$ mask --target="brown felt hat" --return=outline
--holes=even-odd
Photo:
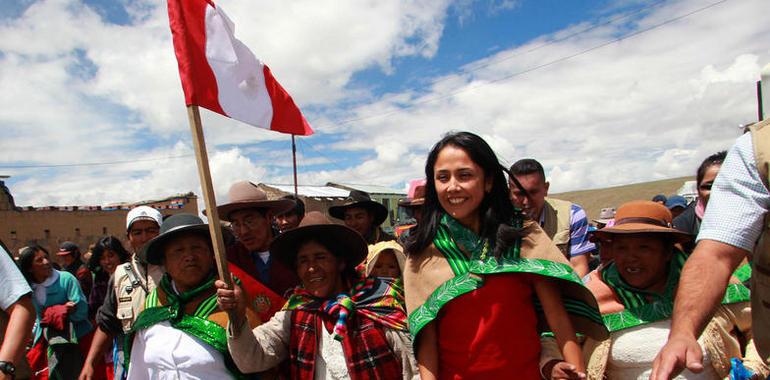
[[[289,210],[296,204],[293,201],[286,199],[269,200],[266,193],[253,183],[249,181],[241,181],[233,184],[228,191],[229,202],[216,207],[220,219],[230,221],[230,214],[235,211],[254,208],[270,211],[275,215],[280,214]],[[205,209],[202,214],[206,215]]]
[[[372,200],[369,194],[363,191],[357,190],[352,190],[342,205],[334,206],[330,207],[328,211],[331,216],[337,219],[344,220],[345,218],[345,210],[352,208],[363,208],[368,210],[374,216],[373,227],[376,227],[380,225],[387,219],[388,211],[384,205]]]
[[[322,212],[313,211],[306,214],[298,226],[294,229],[284,232],[274,239],[270,246],[271,256],[281,261],[289,266],[294,268],[295,259],[299,249],[299,244],[307,242],[308,238],[323,236],[325,242],[333,242],[334,247],[327,247],[335,255],[345,260],[349,268],[353,268],[360,264],[366,257],[368,253],[368,247],[366,242],[360,234],[347,226],[331,222]]]
[[[615,217],[615,223],[613,226],[594,231],[592,235],[602,240],[612,240],[612,235],[621,234],[654,233],[666,234],[673,238],[675,242],[682,243],[692,240],[692,235],[676,229],[672,227],[672,214],[666,207],[658,203],[650,201],[633,201],[624,204],[618,208]]]

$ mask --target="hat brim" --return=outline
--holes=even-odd
[[[285,199],[280,199],[276,200],[270,200],[250,201],[236,202],[224,204],[220,206],[217,206],[217,212],[220,220],[231,221],[230,214],[235,211],[254,208],[257,209],[261,209],[269,211],[274,215],[278,215],[292,209],[295,203],[291,200]],[[204,210],[202,214],[207,215],[206,210]]]
[[[693,237],[691,234],[672,228],[642,223],[625,223],[627,224],[617,225],[597,230],[590,233],[593,236],[602,240],[611,240],[613,235],[623,235],[647,233],[665,234],[670,235],[676,243],[683,243],[691,241]]]
[[[315,225],[301,226],[283,233],[276,237],[271,244],[270,249],[271,256],[292,268],[295,268],[295,258],[298,252],[300,242],[305,242],[315,236],[332,236],[336,246],[327,248],[336,250],[335,255],[338,254],[345,260],[349,268],[353,268],[363,262],[368,253],[367,243],[360,234],[354,230],[343,225],[335,224],[317,224]]]
[[[162,265],[164,257],[163,247],[166,242],[179,235],[188,232],[192,232],[205,234],[210,237],[208,224],[197,224],[193,225],[186,225],[173,228],[160,235],[157,236],[145,244],[139,255],[140,259],[150,264],[157,265]]]
[[[424,198],[417,198],[419,199],[407,200],[403,200],[399,202],[399,206],[404,207],[416,207],[424,205],[425,201]]]
[[[606,224],[615,218],[609,218],[607,219],[594,219],[593,222],[601,224]]]
[[[388,218],[388,209],[383,205],[374,201],[369,200],[367,201],[363,201],[342,205],[329,207],[329,215],[337,219],[344,220],[345,218],[344,214],[347,209],[354,208],[364,208],[370,211],[374,214],[373,225],[375,226],[379,226]]]

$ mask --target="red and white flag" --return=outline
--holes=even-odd
[[[313,131],[292,98],[275,79],[269,69],[240,41],[234,36],[234,25],[224,12],[210,0],[168,0],[169,20],[184,93],[187,105],[197,105],[251,125],[289,134],[310,135]]]

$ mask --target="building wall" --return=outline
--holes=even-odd
[[[39,244],[52,253],[58,250],[60,242],[71,241],[79,245],[81,252],[86,252],[89,245],[106,235],[113,235],[121,239],[128,249],[125,224],[128,210],[139,205],[145,205],[159,209],[164,216],[185,212],[197,215],[197,197],[190,193],[185,195],[152,202],[142,202],[130,205],[122,205],[111,210],[103,210],[96,207],[89,207],[84,210],[77,206],[36,208],[27,207],[8,210],[0,210],[0,238],[15,257],[20,249],[31,244]],[[0,190],[0,205],[5,201],[3,192]]]

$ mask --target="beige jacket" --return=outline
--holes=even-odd
[[[289,348],[291,324],[291,311],[279,311],[268,321],[252,330],[244,323],[240,327],[228,326],[228,348],[237,367],[244,373],[262,372],[271,369],[289,357]],[[412,353],[411,339],[408,333],[390,329],[385,329],[385,336],[392,350],[401,364],[403,379],[419,379],[419,375],[416,362]]]
[[[717,373],[722,377],[727,377],[730,370],[730,359],[734,357],[743,358],[744,364],[751,371],[761,374],[763,378],[770,374],[770,368],[767,367],[754,346],[751,325],[751,308],[748,302],[725,305],[720,305],[711,321],[707,326],[703,333],[704,348],[707,352]],[[598,341],[587,338],[583,343],[583,355],[585,359],[588,379],[593,380],[605,379],[612,341],[614,334],[611,334],[609,339]],[[541,338],[542,347],[540,364],[541,372],[546,364],[552,360],[563,360],[555,339],[547,337]],[[742,344],[734,331],[739,331],[746,340],[746,344]],[[745,347],[746,355],[740,354]]]

